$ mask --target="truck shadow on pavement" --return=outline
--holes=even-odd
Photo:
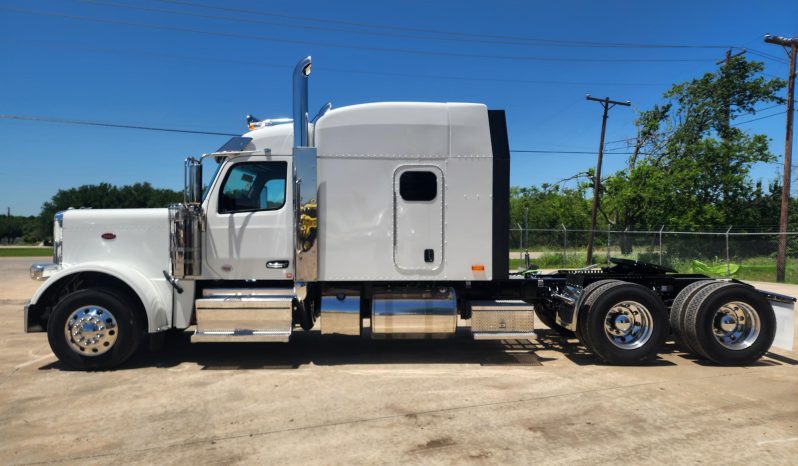
[[[455,339],[437,340],[372,340],[366,337],[342,337],[322,335],[318,332],[295,332],[290,343],[256,343],[192,344],[190,340],[191,332],[177,332],[169,335],[162,350],[152,353],[143,351],[117,370],[148,368],[171,368],[186,363],[194,363],[207,370],[262,369],[299,369],[304,366],[447,364],[468,364],[486,366],[538,366],[564,358],[578,365],[604,365],[601,361],[575,340],[567,340],[551,330],[537,330],[538,337],[536,341],[520,340],[474,341],[467,330],[459,332]],[[798,361],[769,352],[766,357],[752,366],[798,365]],[[673,343],[668,343],[660,355],[674,355],[701,365],[715,365],[681,352]],[[675,362],[659,357],[644,366],[677,366]],[[39,370],[71,370],[65,365],[57,361],[43,366]],[[554,357],[542,357],[538,352],[556,352]]]

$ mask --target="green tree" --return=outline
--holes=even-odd
[[[182,201],[182,193],[175,190],[155,188],[148,182],[118,187],[107,183],[102,183],[95,185],[84,185],[74,188],[59,190],[50,201],[44,202],[39,216],[38,227],[35,234],[43,238],[50,238],[52,234],[52,224],[55,213],[72,208],[88,208],[99,209],[122,208],[148,208],[163,207]]]
[[[510,195],[511,228],[525,227],[525,212],[528,211],[528,224],[530,229],[560,229],[563,224],[570,228],[588,228],[590,216],[590,204],[585,195],[585,189],[581,187],[574,189],[561,189],[556,185],[545,185],[541,187],[512,187]],[[529,245],[538,246],[560,247],[559,238],[548,232],[530,232],[527,237]],[[518,247],[523,240],[515,235],[511,240],[511,247]]]
[[[33,216],[23,217],[25,216],[10,216],[2,215],[0,218],[0,242],[5,243],[10,243],[20,238],[26,243],[33,243],[41,240],[34,233],[37,228],[38,222],[38,218]]]
[[[688,228],[699,225],[752,224],[763,220],[769,213],[751,211],[752,205],[771,209],[771,203],[760,199],[773,197],[750,179],[749,174],[752,163],[774,161],[775,157],[769,150],[766,136],[749,134],[729,124],[740,116],[755,113],[755,105],[762,103],[779,103],[783,101],[777,94],[786,84],[778,79],[767,80],[759,75],[763,70],[763,64],[737,57],[715,72],[687,82],[675,85],[664,94],[666,104],[641,113],[637,121],[638,135],[627,168],[609,176],[603,184],[604,196],[602,212],[607,221],[622,229],[667,225],[678,228]],[[622,246],[622,252],[629,253],[631,244],[627,237]]]

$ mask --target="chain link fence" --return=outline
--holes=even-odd
[[[610,258],[624,258],[668,266],[682,273],[699,273],[715,277],[725,277],[749,280],[775,281],[778,232],[741,232],[729,227],[722,231],[674,231],[663,227],[657,230],[614,230],[610,227],[604,230],[595,230],[593,263],[600,265],[607,264]],[[526,267],[526,253],[532,267],[541,269],[578,268],[587,266],[587,247],[589,230],[569,228],[563,225],[560,229],[513,228],[509,230],[511,268],[523,271]],[[798,284],[798,232],[787,232],[787,243],[786,282]]]

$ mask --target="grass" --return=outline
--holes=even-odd
[[[775,258],[768,257],[732,258],[732,263],[739,265],[739,271],[731,276],[740,280],[775,282],[776,272]],[[545,253],[541,257],[529,260],[532,264],[544,269],[567,269],[584,267],[586,262],[586,255],[582,253],[569,253],[564,262],[562,253]],[[785,276],[785,283],[798,284],[798,261],[788,258]],[[692,259],[671,260],[668,265],[681,273],[701,273],[692,270]],[[715,278],[725,278],[726,263],[722,260],[700,260],[711,268],[717,267],[718,273],[709,275]],[[511,258],[510,263],[510,270],[515,271],[524,265],[523,259]],[[604,261],[607,256],[597,255],[598,260]],[[627,257],[632,260],[638,257]]]
[[[53,253],[52,247],[0,247],[0,257],[50,257]]]

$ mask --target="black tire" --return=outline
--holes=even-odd
[[[556,310],[542,303],[535,303],[534,305],[535,313],[540,321],[550,329],[567,338],[573,338],[576,333],[561,325],[556,322]]]
[[[60,361],[75,369],[84,370],[105,370],[119,366],[134,354],[139,347],[145,335],[146,330],[139,313],[139,305],[130,303],[123,295],[104,289],[91,288],[70,293],[58,302],[54,308],[48,322],[47,330],[50,347]],[[115,338],[101,354],[89,355],[98,348],[88,348],[82,353],[75,349],[66,334],[67,320],[71,318],[74,312],[88,306],[94,306],[110,312],[115,321],[115,329],[107,331]]]
[[[600,287],[612,283],[621,283],[619,280],[609,279],[601,280],[587,285],[579,296],[574,305],[575,318],[577,319],[575,329],[575,333],[577,337],[583,344],[588,344],[584,341],[584,337],[582,333],[583,321],[583,317],[586,313],[585,308],[586,310],[585,301]]]
[[[690,284],[680,291],[674,300],[671,306],[669,319],[671,329],[674,335],[674,339],[678,347],[683,351],[695,354],[700,355],[699,350],[693,347],[686,340],[684,334],[684,318],[686,314],[686,310],[693,297],[702,289],[717,282],[713,280],[702,280]]]
[[[578,312],[576,330],[576,334],[582,344],[592,351],[592,344],[589,339],[589,335],[585,330],[586,318],[589,312],[589,309],[596,297],[608,289],[619,285],[625,283],[619,280],[609,279],[605,279],[592,283],[585,287],[581,295],[575,304],[575,312]]]
[[[723,365],[745,365],[753,363],[768,351],[775,337],[776,325],[775,313],[767,299],[750,286],[738,283],[718,283],[704,288],[697,293],[689,303],[684,320],[685,340],[699,351],[699,355],[713,362]],[[758,335],[750,342],[749,346],[736,349],[729,349],[716,339],[714,332],[716,314],[724,305],[736,302],[743,303],[756,313],[759,324]]]
[[[309,300],[303,302],[296,300],[294,304],[296,308],[300,325],[302,329],[306,331],[310,331],[314,327],[315,323],[315,316],[313,312],[313,302]]]
[[[589,306],[584,326],[584,332],[594,354],[607,363],[621,365],[631,365],[644,363],[655,358],[664,344],[669,332],[669,324],[667,312],[659,296],[645,287],[637,284],[623,283],[605,285],[595,292]],[[625,302],[635,303],[640,306],[629,308],[622,306],[620,307],[641,316],[647,311],[645,318],[646,325],[640,327],[645,329],[637,342],[631,335],[629,341],[613,343],[605,328],[605,323],[610,313],[618,309],[618,305]],[[625,348],[619,345],[630,345]]]

